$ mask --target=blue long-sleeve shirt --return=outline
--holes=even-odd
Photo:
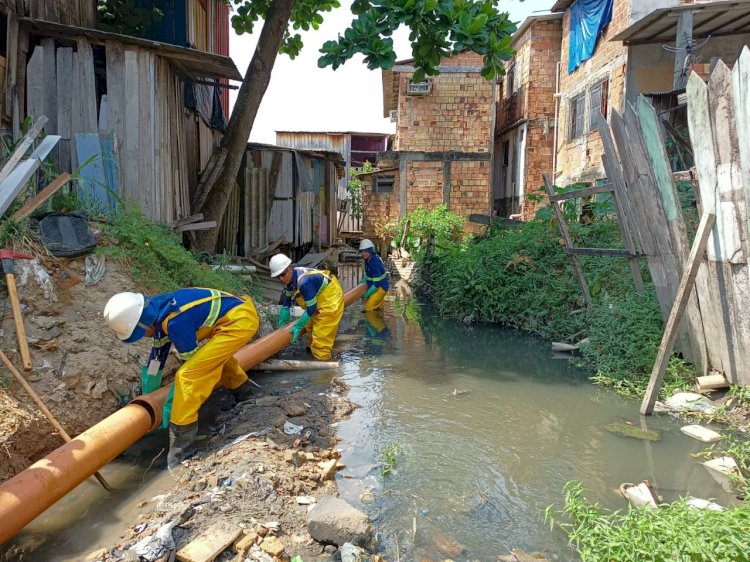
[[[283,306],[288,307],[292,306],[292,300],[299,294],[305,302],[305,306],[308,316],[312,316],[317,310],[317,297],[320,292],[328,283],[330,279],[330,275],[323,271],[309,268],[299,267],[294,267],[291,282],[285,287],[284,294]]]
[[[388,291],[389,287],[389,282],[387,272],[380,256],[375,253],[371,253],[369,258],[364,261],[365,273],[365,280],[368,286],[368,288],[374,285],[376,287]]]
[[[150,298],[143,312],[153,319],[156,328],[153,338],[153,348],[149,360],[158,359],[162,366],[167,356],[169,349],[173,343],[182,360],[187,360],[197,351],[199,342],[207,338],[216,322],[234,308],[244,302],[239,297],[213,289],[195,288],[187,288],[155,296]]]

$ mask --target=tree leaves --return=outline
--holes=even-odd
[[[413,80],[418,81],[439,74],[439,63],[451,54],[471,50],[483,56],[482,76],[489,80],[505,73],[503,63],[511,58],[514,53],[510,46],[511,36],[517,27],[508,18],[508,14],[496,11],[496,0],[354,0],[350,10],[355,17],[348,28],[342,31],[337,39],[326,41],[320,50],[319,67],[336,69],[357,54],[362,54],[369,69],[391,69],[397,60],[391,36],[401,25],[411,29],[410,38],[415,69]],[[296,0],[280,51],[294,58],[303,47],[301,37],[293,32],[299,30],[318,29],[324,20],[323,13],[340,7],[338,0]],[[253,32],[255,22],[264,17],[273,0],[231,0],[236,9],[231,21],[235,31],[239,34]]]

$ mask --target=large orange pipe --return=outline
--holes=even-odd
[[[0,486],[0,545],[12,537],[40,514],[146,434],[160,427],[162,420],[162,409],[171,385],[167,385],[150,394],[141,396],[7,481]],[[291,343],[290,324],[240,349],[235,356],[244,369],[250,369],[280,351]],[[345,294],[345,306],[350,305],[364,294],[367,285],[359,285]]]

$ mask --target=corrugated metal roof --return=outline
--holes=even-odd
[[[700,39],[731,35],[740,35],[750,33],[750,0],[735,1],[737,0],[699,3],[658,9],[638,21],[612,38],[611,41],[622,41],[625,45],[670,43],[675,41],[677,32],[677,26],[680,15],[686,12],[692,12],[693,17],[692,30],[692,39]]]

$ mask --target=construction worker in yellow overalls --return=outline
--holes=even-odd
[[[246,374],[234,357],[235,352],[250,341],[257,331],[259,320],[254,304],[249,297],[239,297],[213,289],[197,288],[185,288],[169,293],[149,297],[140,293],[124,292],[111,297],[104,310],[105,321],[125,343],[133,343],[144,337],[153,337],[153,345],[145,377],[158,374],[160,384],[161,372],[172,344],[184,362],[175,375],[169,420],[170,447],[167,459],[169,469],[176,468],[184,460],[195,454],[195,440],[198,430],[198,411],[220,381],[240,402],[253,396],[250,383]]]
[[[279,320],[279,327],[286,325],[290,319],[290,308],[294,298],[306,311],[292,327],[292,343],[296,342],[302,330],[311,324],[309,346],[315,359],[325,361],[330,359],[331,351],[344,310],[344,300],[343,291],[336,277],[327,271],[300,267],[291,267],[291,259],[282,253],[271,257],[269,264],[272,277],[276,277],[285,285],[284,298]]]

